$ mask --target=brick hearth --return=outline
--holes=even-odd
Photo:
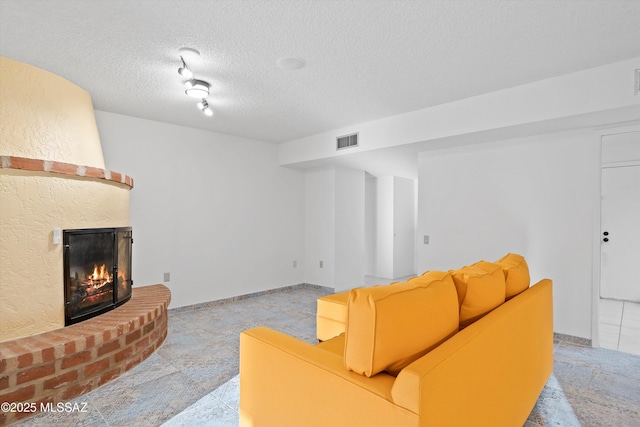
[[[151,355],[163,342],[167,334],[167,310],[170,300],[170,290],[162,285],[133,288],[131,300],[114,310],[78,324],[36,335],[0,343],[0,403],[34,403],[39,410],[41,403],[52,403],[67,402],[104,384],[132,368]],[[0,412],[0,426],[31,416],[31,412]]]

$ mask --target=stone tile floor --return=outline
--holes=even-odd
[[[633,354],[640,355],[640,303],[606,299],[599,299],[599,319],[600,347],[621,351]]]
[[[315,300],[327,292],[312,288],[297,288],[289,291],[269,294],[188,311],[170,311],[168,338],[158,352],[118,379],[72,402],[87,403],[87,412],[41,414],[20,424],[24,426],[183,426],[238,426],[238,363],[239,335],[241,331],[259,325],[265,325],[315,344]],[[524,427],[549,426],[640,426],[640,356],[604,349],[595,349],[559,342],[555,346],[554,371]]]

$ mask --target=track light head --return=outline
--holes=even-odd
[[[185,93],[189,96],[202,99],[207,97],[209,94],[210,84],[204,81],[195,79],[192,79],[185,82],[185,89],[186,87]]]
[[[187,79],[192,79],[194,75],[192,71],[188,68],[182,56],[180,56],[180,58],[182,62],[182,67],[179,68],[178,71],[179,74]]]
[[[206,99],[202,99],[197,105],[200,110],[207,116],[213,116],[213,111],[210,107]]]

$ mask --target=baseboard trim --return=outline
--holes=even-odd
[[[306,283],[298,283],[300,284],[286,286],[278,288],[241,295],[237,296],[190,305],[167,309],[168,313],[174,313],[198,310],[213,307],[251,298],[253,298],[270,294],[293,291],[300,288],[315,289],[324,291],[328,293],[334,293],[334,289],[327,287]]]
[[[298,285],[295,286],[299,286],[304,288],[315,289],[324,291],[328,293],[335,293],[335,288],[332,288],[324,286],[306,283],[302,283]]]
[[[592,340],[590,339],[554,332],[554,341],[562,342],[564,343],[581,346],[588,347],[592,347]]]

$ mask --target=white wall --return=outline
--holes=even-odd
[[[304,281],[302,260],[304,255],[304,176],[301,172],[277,166],[277,148],[269,143],[104,112],[96,110],[96,118],[107,168],[133,176],[135,186],[131,192],[131,220],[134,234],[133,257],[133,278],[136,287],[163,282],[163,272],[171,272],[171,280],[166,284],[172,291],[171,308],[300,283]],[[298,260],[298,268],[293,268],[293,260]]]
[[[365,262],[365,172],[361,170],[357,170],[348,168],[336,167],[335,172],[335,181],[336,185],[335,196],[335,232],[336,246],[335,253],[336,257],[335,284],[334,289],[338,292],[350,289],[361,284],[364,278]]]
[[[415,180],[406,178],[391,176],[385,176],[377,178],[377,189],[376,198],[377,202],[376,255],[375,276],[388,279],[394,279],[415,274],[414,262],[415,258]]]
[[[377,178],[377,186],[376,201],[377,205],[376,250],[376,257],[375,276],[382,278],[393,279],[394,275],[393,263],[394,259],[394,220],[394,176],[383,176]]]
[[[364,277],[365,261],[365,171],[339,167],[310,170],[305,174],[305,282],[333,288],[338,292],[362,285]],[[321,268],[320,261],[324,262]]]
[[[417,245],[416,266],[418,271],[433,269],[445,270],[458,268],[482,259],[492,261],[509,252],[521,253],[527,259],[533,282],[548,277],[554,281],[554,331],[591,339],[593,236],[593,221],[597,214],[600,182],[599,167],[599,137],[591,131],[574,131],[501,141],[492,143],[421,153],[419,160],[419,214],[417,236],[430,235],[430,245]]]
[[[416,273],[414,261],[415,257],[415,180],[399,177],[394,177],[394,194],[393,203],[394,207],[393,226],[394,243],[393,260],[393,278],[398,278],[414,274]]]
[[[333,287],[335,275],[335,172],[333,168],[309,171],[304,175],[305,185],[305,231],[304,235],[305,247],[305,282],[322,286]],[[320,261],[324,263],[320,268]]]
[[[365,178],[365,265],[365,275],[371,276],[375,275],[376,260],[377,222],[377,178],[370,175]]]

